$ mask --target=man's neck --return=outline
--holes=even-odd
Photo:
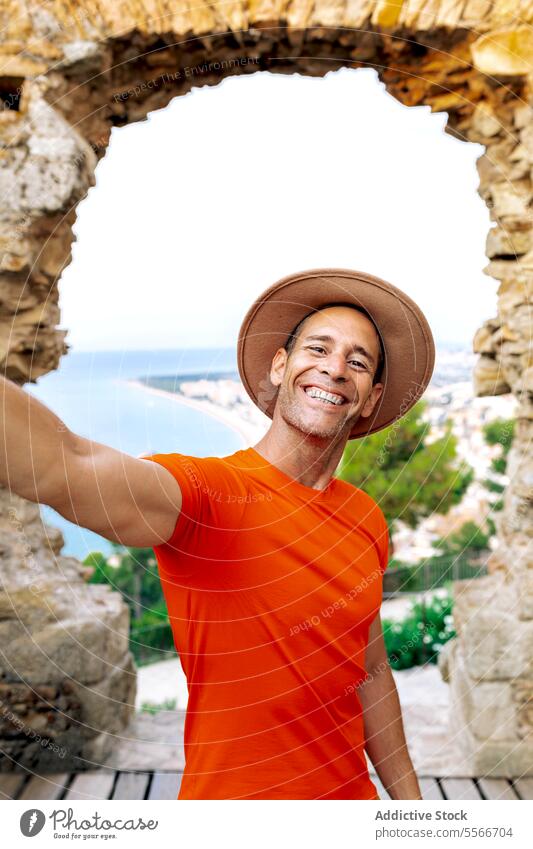
[[[304,485],[319,490],[325,489],[332,477],[342,456],[348,438],[333,442],[321,439],[304,436],[294,429],[273,424],[259,442],[253,446],[256,451],[272,465],[276,467],[295,480]]]

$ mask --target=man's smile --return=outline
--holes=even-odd
[[[322,407],[328,407],[341,406],[346,404],[348,400],[344,395],[330,390],[315,383],[300,385],[300,389],[305,393],[306,397],[314,406],[319,405]]]

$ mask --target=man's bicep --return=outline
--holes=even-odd
[[[131,456],[106,445],[80,438],[75,448],[65,460],[65,473],[67,484],[64,494],[58,502],[51,505],[65,518],[102,536],[127,546],[150,547],[163,543],[172,533],[181,510],[181,492],[177,481],[162,467]]]
[[[143,507],[143,533],[148,530],[150,541],[143,544],[151,547],[169,542],[175,536],[177,527],[180,521],[183,504],[183,494],[178,480],[165,466],[154,463],[147,459],[139,458],[138,462],[154,467],[150,474],[155,475],[155,481],[156,492],[151,495],[147,492],[145,496],[145,503]]]
[[[208,510],[207,500],[204,495],[206,488],[201,467],[201,461],[195,458],[177,453],[155,453],[146,455],[140,455],[139,459],[148,464],[160,469],[162,473],[171,478],[179,488],[180,494],[180,508],[174,526],[169,535],[164,541],[167,545],[176,546],[181,550],[189,547],[202,524],[206,522]]]

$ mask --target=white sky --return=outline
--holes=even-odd
[[[475,163],[482,146],[461,142],[444,133],[444,115],[432,115],[428,107],[405,108],[387,94],[373,70],[342,70],[319,79],[258,72],[248,76],[228,78],[218,86],[198,88],[138,124],[113,130],[110,149],[96,171],[96,184],[79,208],[72,262],[60,282],[62,326],[69,329],[67,341],[77,350],[234,346],[240,323],[251,301],[264,289],[286,274],[314,267],[348,267],[379,275],[408,293],[423,308],[437,340],[469,343],[483,320],[496,314],[496,282],[483,274],[485,237],[490,226],[488,210],[477,193],[478,178]]]

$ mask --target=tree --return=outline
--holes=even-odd
[[[396,521],[401,520],[414,529],[421,520],[435,512],[446,514],[451,506],[460,502],[473,477],[473,468],[458,459],[456,438],[452,431],[451,420],[446,421],[444,435],[436,440],[428,441],[431,425],[422,418],[427,405],[425,401],[418,401],[407,414],[384,430],[348,443],[339,467],[339,476],[365,491],[378,503],[386,517],[391,535]]]

